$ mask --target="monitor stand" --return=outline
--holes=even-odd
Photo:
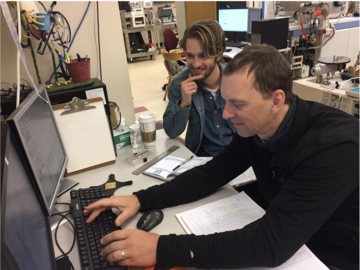
[[[61,215],[53,215],[59,213],[63,211],[59,211],[55,206],[52,212],[52,216],[50,219],[50,226],[52,231],[56,229],[57,226],[60,221],[62,219],[61,223],[60,222],[59,227],[67,222],[67,219],[63,218],[63,220]],[[64,178],[62,182],[58,193],[58,197],[62,195],[80,183],[67,178]]]
[[[60,187],[58,194],[57,198],[58,197],[59,197],[80,183],[73,180],[67,178],[63,178],[63,180]]]

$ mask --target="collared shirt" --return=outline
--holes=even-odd
[[[213,156],[217,155],[232,139],[234,133],[232,131],[227,122],[222,116],[221,99],[220,88],[217,90],[215,96],[207,89],[199,83],[204,98],[205,114],[205,121],[203,137],[202,139],[200,148],[202,148],[209,154]]]
[[[194,153],[198,153],[203,137],[205,122],[205,115],[203,91],[198,91],[192,95],[192,101],[190,107],[184,109],[179,106],[182,97],[181,92],[181,82],[189,78],[190,70],[186,68],[174,76],[174,77],[170,85],[168,94],[169,102],[163,116],[163,123],[164,129],[167,135],[172,138],[179,136],[186,130],[185,146]],[[226,122],[234,134],[236,133],[236,129],[230,119],[227,119]],[[227,64],[220,62],[219,66],[221,73]],[[222,110],[225,106],[225,101],[219,94],[221,101]]]

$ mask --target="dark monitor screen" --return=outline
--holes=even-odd
[[[219,9],[218,12],[218,21],[224,32],[247,32],[248,30],[248,10],[246,9]]]
[[[28,173],[26,172],[18,153],[14,145],[13,138],[12,140],[8,134],[7,138],[2,138],[2,142],[6,139],[6,144],[5,157],[2,164],[4,168],[2,176],[1,213],[2,247],[7,246],[2,252],[2,264],[5,259],[7,266],[12,265],[9,269],[24,269],[29,270],[56,269],[52,239],[47,214],[42,206],[41,199],[32,185]],[[17,267],[13,266],[17,263]]]
[[[24,155],[26,156],[44,202],[45,207],[50,215],[54,206],[63,177],[67,162],[67,157],[53,113],[50,102],[47,103],[43,100],[50,101],[44,86],[39,88],[39,94],[42,98],[38,96],[36,90],[32,92],[9,117],[7,121],[12,132],[19,142],[19,147],[24,151]]]
[[[251,33],[252,21],[256,21],[261,20],[261,16],[262,10],[261,8],[248,8],[248,28],[247,32],[250,33]]]

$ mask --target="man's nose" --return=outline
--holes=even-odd
[[[197,57],[195,57],[194,60],[193,66],[196,68],[200,67],[202,63],[201,64],[201,59]]]
[[[224,119],[228,119],[232,117],[233,117],[234,114],[230,111],[232,110],[229,110],[229,105],[227,104],[226,103],[223,111],[222,116]]]

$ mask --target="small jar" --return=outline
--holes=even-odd
[[[131,144],[133,148],[134,153],[136,153],[140,150],[144,148],[140,130],[140,125],[136,123],[132,125],[131,124],[129,128],[130,130],[130,136]]]

